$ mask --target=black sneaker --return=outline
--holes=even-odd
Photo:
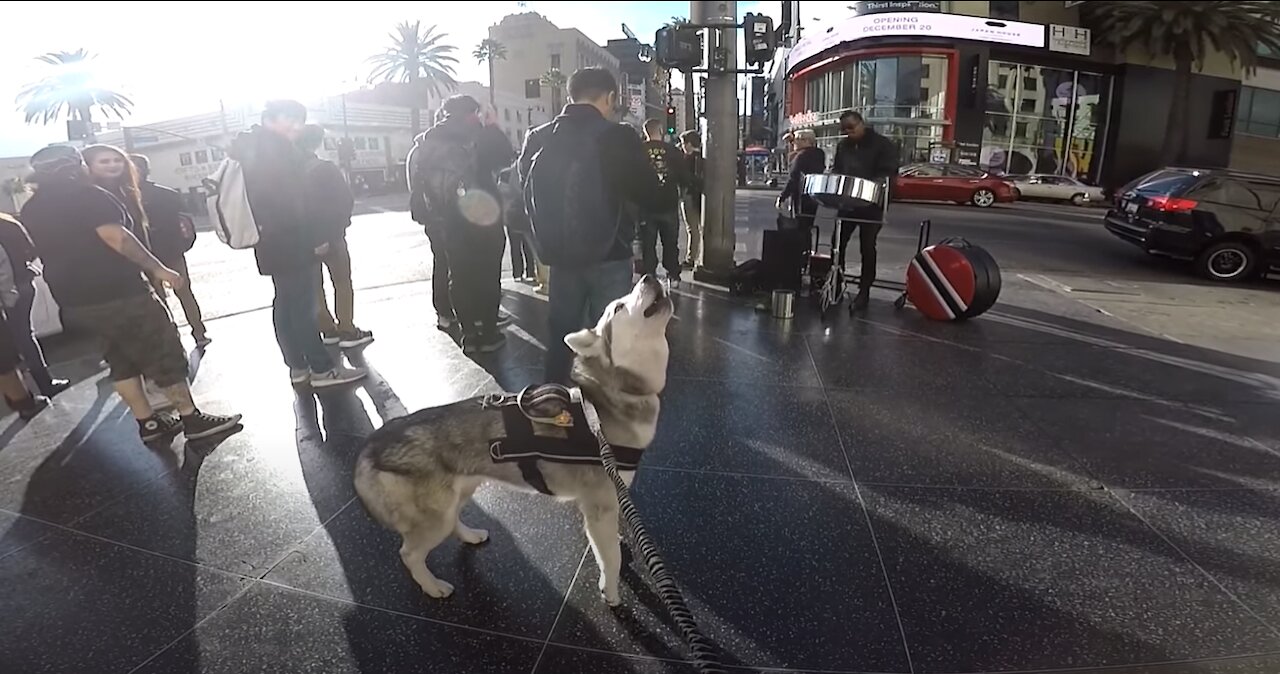
[[[463,349],[464,353],[490,353],[498,351],[505,345],[506,339],[505,335],[499,332],[491,332],[489,333],[468,335],[463,338]]]
[[[336,331],[321,331],[321,337],[322,343],[328,346],[340,345],[341,338],[338,332]]]
[[[851,306],[851,310],[865,310],[869,305],[869,290],[861,289],[857,294],[853,300]]]
[[[52,379],[47,387],[42,387],[41,393],[45,396],[51,398],[69,389],[72,385],[70,381],[66,379]]]
[[[188,440],[201,439],[220,434],[233,428],[240,422],[242,415],[238,414],[226,416],[212,415],[196,410],[193,414],[182,417],[182,423]]]
[[[374,341],[374,337],[372,331],[357,329],[347,332],[342,332],[338,333],[339,340],[337,343],[340,348],[345,349],[351,349],[366,345]]]
[[[511,325],[514,321],[514,316],[508,313],[500,311],[494,326],[498,329],[503,329]]]
[[[148,443],[174,436],[184,428],[183,420],[173,416],[156,414],[149,418],[138,421],[141,437],[144,443]]]

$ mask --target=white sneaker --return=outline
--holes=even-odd
[[[295,386],[307,383],[311,378],[311,371],[307,368],[290,368],[290,381]]]
[[[310,385],[316,389],[346,385],[362,380],[367,376],[367,371],[362,368],[350,368],[339,366],[326,372],[310,374]]]

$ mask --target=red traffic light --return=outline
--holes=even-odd
[[[675,107],[671,106],[668,106],[666,110],[666,114],[671,115],[675,115],[676,111]]]

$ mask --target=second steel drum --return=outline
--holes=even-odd
[[[808,174],[804,180],[804,193],[810,196],[822,205],[831,208],[842,210],[882,204],[886,186],[880,182],[839,174]]]

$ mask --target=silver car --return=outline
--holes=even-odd
[[[1087,185],[1072,177],[1048,174],[1004,176],[1006,180],[1013,182],[1024,199],[1038,199],[1069,202],[1077,206],[1105,202],[1103,188]]]

